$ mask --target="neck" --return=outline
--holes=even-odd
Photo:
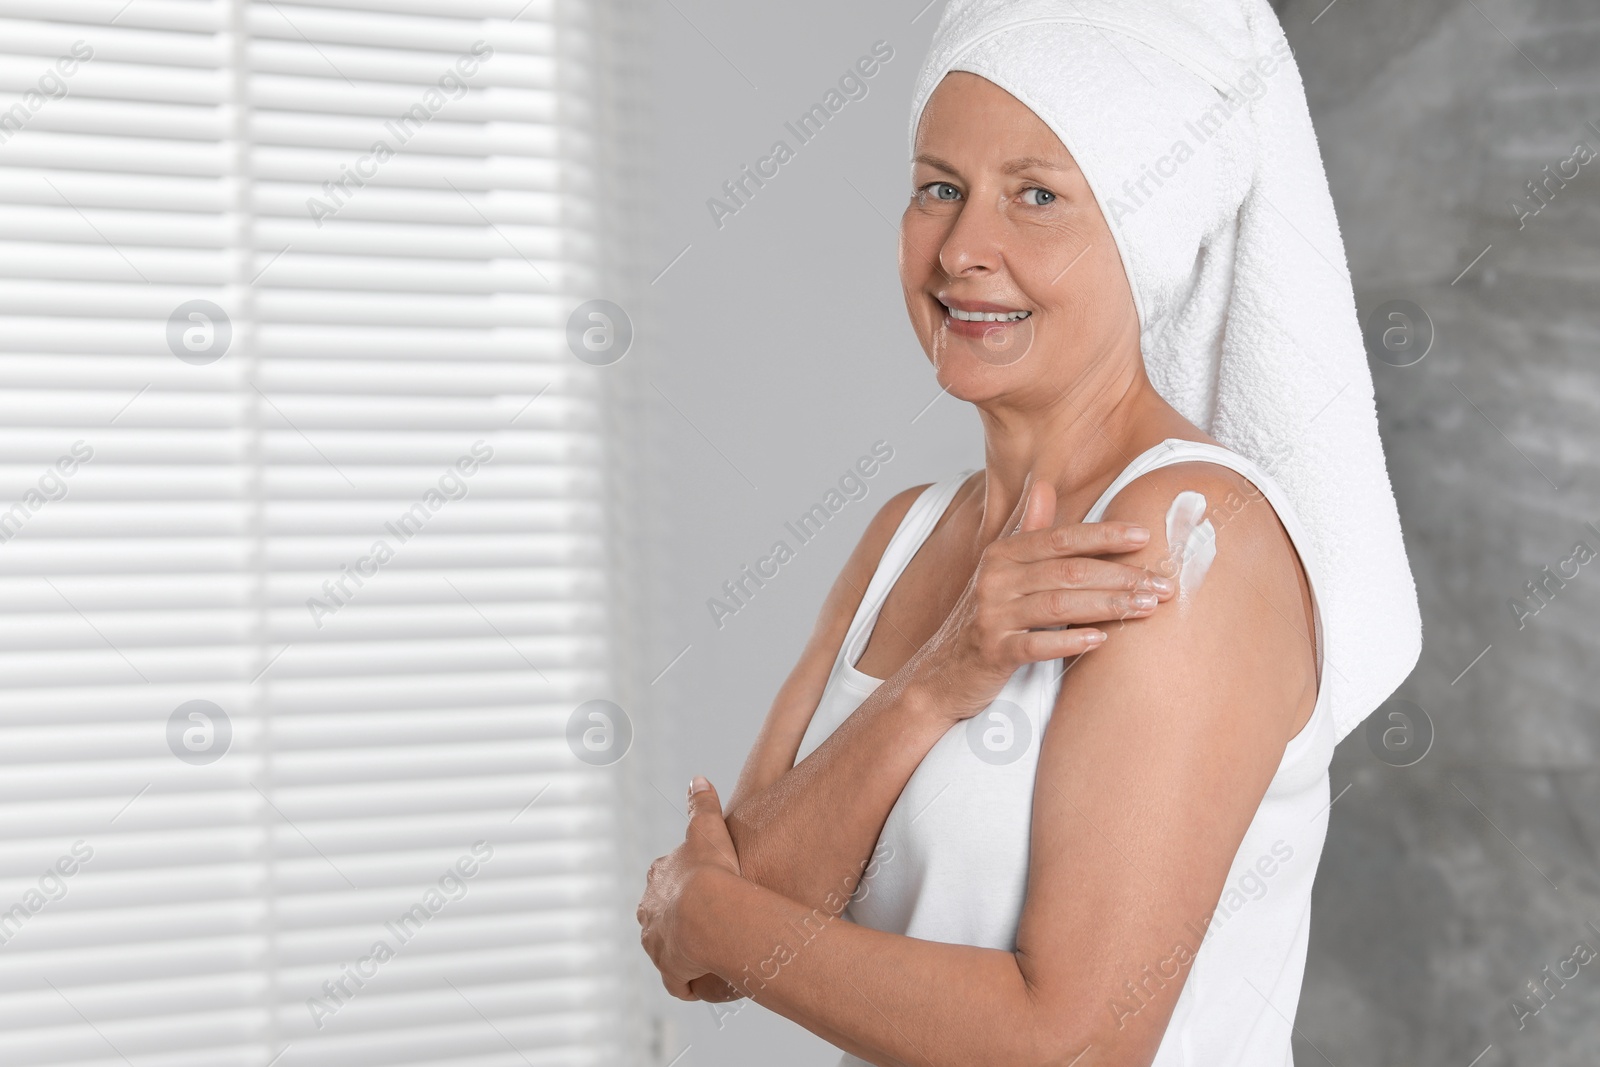
[[[1171,411],[1145,376],[1142,360],[1110,361],[1054,390],[1055,394],[1025,406],[979,406],[985,434],[985,484],[977,546],[985,546],[1005,534],[1004,526],[1016,508],[1029,477],[1054,484],[1057,502],[1056,522],[1078,519],[1110,480],[1156,440],[1151,438],[1152,429],[1171,426],[1165,413]]]

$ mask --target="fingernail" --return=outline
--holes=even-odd
[[[1104,631],[1095,630],[1085,635],[1085,640],[1092,645],[1096,645],[1105,641],[1107,636]]]
[[[1171,592],[1174,588],[1174,584],[1170,579],[1159,576],[1152,576],[1141,581],[1141,587],[1158,592]]]
[[[1135,607],[1141,609],[1147,609],[1154,608],[1158,602],[1156,595],[1154,593],[1142,592],[1134,595],[1132,600]]]
[[[710,788],[710,783],[705,777],[697,775],[692,778],[689,786],[688,795],[692,796],[699,792],[704,791]]]
[[[1128,539],[1136,543],[1143,543],[1148,541],[1150,536],[1149,529],[1142,527],[1136,526],[1128,529],[1127,534]]]

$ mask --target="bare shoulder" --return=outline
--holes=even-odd
[[[1137,522],[1149,526],[1153,535],[1143,552],[1164,555],[1174,546],[1167,545],[1167,515],[1181,494],[1190,493],[1202,496],[1204,521],[1209,522],[1216,541],[1216,564],[1223,564],[1223,547],[1229,548],[1228,559],[1248,560],[1294,585],[1300,581],[1298,555],[1272,504],[1255,484],[1236,470],[1210,461],[1188,461],[1160,467],[1133,480],[1109,502],[1103,518]]]
[[[1259,487],[1232,468],[1202,460],[1167,465],[1134,479],[1111,500],[1102,518],[1139,523],[1151,531],[1151,539],[1142,549],[1114,557],[1177,580],[1180,592],[1146,618],[1112,623],[1107,644],[1085,658],[1103,658],[1102,670],[1125,656],[1133,663],[1158,654],[1163,662],[1192,679],[1211,679],[1223,707],[1248,690],[1262,715],[1282,714],[1285,741],[1298,725],[1294,715],[1316,683],[1314,629],[1307,580],[1297,552],[1273,505]],[[1256,728],[1277,729],[1270,721],[1257,721]],[[1121,656],[1114,650],[1119,640],[1129,646]]]

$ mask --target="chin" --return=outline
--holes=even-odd
[[[1016,365],[996,366],[964,351],[947,351],[932,359],[937,382],[951,396],[964,401],[976,403],[1000,396],[1015,389],[1022,382]]]

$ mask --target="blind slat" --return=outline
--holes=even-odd
[[[262,1067],[321,1067],[606,1063],[624,1027],[615,960],[619,812],[614,772],[579,760],[567,740],[572,709],[609,689],[600,380],[566,350],[566,318],[596,270],[592,92],[596,44],[586,3],[468,0],[0,0],[0,1062],[59,1066]],[[393,954],[356,986],[348,978],[381,941]],[[225,335],[229,344],[208,359],[193,346]]]

